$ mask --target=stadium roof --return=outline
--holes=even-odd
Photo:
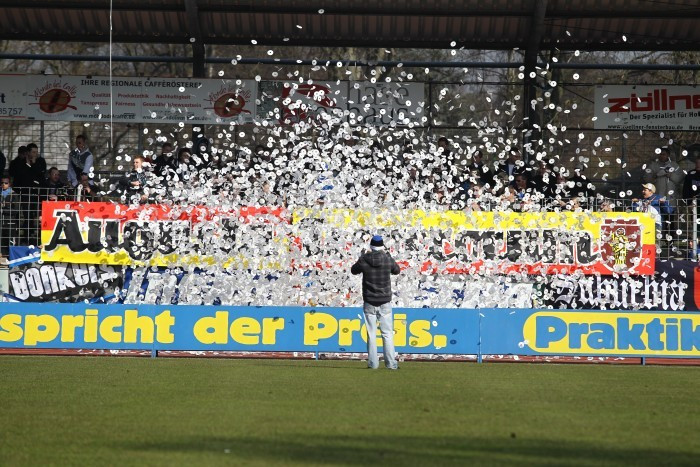
[[[332,1],[311,0],[113,0],[113,41],[119,42],[190,43],[193,38],[195,48],[208,44],[250,44],[252,39],[261,44],[275,45],[448,48],[453,40],[460,47],[475,49],[495,49],[526,48],[575,50],[700,50],[700,2],[696,0],[663,1],[647,0],[341,0]],[[104,42],[109,40],[110,0],[4,0],[0,19],[0,40],[18,40]]]

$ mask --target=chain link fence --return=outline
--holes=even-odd
[[[599,196],[587,198],[580,197],[567,199],[527,198],[509,197],[504,195],[499,197],[491,196],[482,196],[468,200],[463,208],[467,211],[557,212],[579,212],[583,215],[587,212],[653,212],[652,217],[656,217],[657,257],[661,259],[689,259],[696,260],[698,255],[698,216],[696,199],[668,200],[663,207],[650,207],[644,200],[612,199]],[[80,185],[76,188],[16,188],[0,197],[0,253],[5,257],[9,257],[9,246],[39,246],[41,242],[41,202],[46,201],[79,201],[86,203],[100,201],[119,202],[121,194],[117,192],[88,192]],[[271,205],[283,205],[283,195],[279,195],[276,199],[270,199]],[[186,200],[175,200],[184,204]]]

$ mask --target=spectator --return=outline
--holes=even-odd
[[[9,169],[10,176],[12,177],[13,185],[16,188],[37,188],[43,185],[43,179],[39,171],[36,163],[32,163],[29,157],[29,149],[25,146],[20,146],[18,150],[18,154],[16,158],[11,161]]]
[[[179,149],[177,153],[178,165],[183,163],[188,165],[191,164],[191,157],[192,151],[188,148],[184,147]]]
[[[211,141],[205,135],[199,135],[194,143],[193,150],[191,153],[191,164],[194,169],[198,171],[205,169],[211,165],[210,150]]]
[[[6,165],[7,162],[6,157],[2,151],[0,149],[0,175],[4,174],[5,169]]]
[[[673,213],[673,209],[665,197],[663,197],[656,193],[656,186],[650,183],[642,184],[642,199],[633,198],[632,200],[636,210],[640,212],[649,212],[657,218],[653,212],[654,211],[648,208],[653,208],[659,214],[658,219],[658,224],[657,228],[660,230],[663,217],[668,216]]]
[[[80,174],[80,178],[79,189],[81,193],[81,198],[86,201],[100,201],[101,199],[100,193],[101,189],[97,185],[93,183],[88,174],[84,172]]]
[[[28,159],[30,163],[40,175],[42,180],[46,178],[46,173],[47,167],[46,160],[40,155],[38,147],[35,143],[30,143],[27,147],[29,152]]]
[[[574,176],[568,180],[568,185],[570,189],[570,192],[573,197],[582,198],[587,201],[591,198],[595,196],[595,187],[587,178],[583,173],[585,166],[582,164],[578,164],[574,170]]]
[[[66,185],[60,178],[60,172],[57,167],[51,167],[48,171],[48,175],[45,184],[46,187],[54,190],[66,187]]]
[[[251,156],[250,168],[255,170],[256,174],[263,170],[267,167],[267,163],[271,161],[271,157],[270,154],[263,145],[257,145],[254,150]]]
[[[48,199],[53,201],[57,200],[60,193],[62,191],[66,188],[66,184],[60,180],[60,171],[55,167],[51,167],[48,172],[48,176],[46,180],[44,185],[47,190]]]
[[[700,197],[700,157],[695,162],[695,168],[689,171],[685,177],[682,194],[684,199],[696,198]]]
[[[383,239],[380,235],[374,235],[370,243],[370,252],[364,252],[351,268],[352,275],[363,274],[362,289],[368,349],[368,367],[376,370],[379,366],[376,337],[378,320],[382,336],[384,360],[385,366],[392,371],[398,369],[393,340],[393,319],[391,303],[392,296],[391,275],[398,275],[401,271],[396,261],[385,251]]]
[[[147,198],[145,191],[148,179],[147,174],[144,168],[145,160],[144,156],[138,155],[133,158],[133,169],[118,181],[118,185],[126,196],[133,202],[144,202]]]
[[[658,153],[658,158],[647,167],[643,176],[644,182],[654,184],[657,190],[656,193],[659,197],[664,197],[669,199],[678,197],[679,189],[683,180],[683,173],[678,164],[670,160],[670,150],[666,147],[662,147]]]
[[[495,211],[516,211],[516,212],[520,210],[520,203],[517,202],[518,198],[517,194],[517,190],[511,185],[507,185],[504,190],[502,194],[499,196],[494,204],[493,209]]]
[[[522,174],[515,175],[513,186],[515,189],[515,193],[517,198],[522,200],[525,196],[528,189],[528,181],[526,176]]]
[[[172,143],[164,142],[161,147],[161,152],[154,162],[154,172],[157,176],[165,178],[169,175],[171,175],[171,171],[175,171],[177,167],[177,160],[174,156],[174,149]]]
[[[455,154],[449,149],[449,141],[445,136],[438,138],[437,147],[437,154],[436,158],[439,172],[439,177],[446,182],[451,181],[457,185],[462,184],[461,174],[461,170],[455,160]]]
[[[554,198],[556,193],[556,177],[549,166],[544,160],[539,163],[537,172],[531,181],[531,187],[536,191],[542,194],[546,198]]]
[[[449,140],[445,137],[443,136],[438,139],[437,144],[437,149],[439,154],[443,154],[447,157],[450,153],[449,146]]]
[[[10,181],[10,177],[8,176],[3,176],[0,180],[1,194],[3,201],[7,198],[13,194],[12,186]]]
[[[181,180],[188,180],[191,169],[191,151],[187,148],[181,148],[178,152],[177,161],[177,165],[176,170],[179,175]]]
[[[600,212],[615,212],[616,206],[616,204],[614,200],[600,197],[597,201],[598,201],[599,209]]]
[[[648,213],[653,219],[655,224],[657,251],[659,250],[659,241],[662,237],[661,233],[663,225],[662,212],[665,210],[668,214],[670,207],[665,199],[656,194],[656,187],[652,184],[648,183],[642,185],[642,199],[636,198],[632,199],[634,211]]]
[[[467,199],[463,211],[468,212],[490,210],[490,199],[488,193],[484,193],[483,187],[478,183],[471,185],[467,191]]]
[[[70,185],[76,188],[80,181],[78,176],[82,173],[90,173],[93,168],[93,156],[87,145],[87,139],[83,134],[76,136],[76,148],[70,152],[69,156],[67,172],[67,177]]]
[[[493,187],[494,183],[493,176],[488,166],[483,162],[483,154],[481,150],[476,150],[472,156],[472,163],[468,165],[467,169],[471,177],[477,177],[477,181],[470,178],[471,183],[478,183],[483,186]]]
[[[558,168],[556,172],[555,198],[557,199],[564,200],[571,198],[571,194],[570,189],[569,182],[562,168]]]
[[[529,211],[537,211],[541,210],[541,204],[543,196],[540,192],[535,189],[528,183],[528,179],[525,174],[519,174],[515,176],[513,188],[516,202],[514,206],[516,209],[524,212]]]
[[[14,205],[16,201],[12,188],[9,176],[1,176],[0,181],[0,256],[9,257],[9,247],[12,237],[17,234],[17,223],[16,216],[17,212]]]
[[[442,160],[443,164],[449,164],[451,157],[451,152],[449,148],[449,140],[443,136],[438,139],[437,144],[437,153],[439,157],[440,155]]]
[[[529,171],[526,167],[522,159],[522,154],[520,150],[516,148],[509,150],[507,159],[498,165],[497,173],[505,175],[509,183],[513,182],[516,174],[524,174],[529,178]]]

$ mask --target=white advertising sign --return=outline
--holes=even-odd
[[[347,109],[347,92],[348,83],[344,81],[336,82],[331,81],[327,82],[323,81],[307,83],[276,81],[261,81],[259,85],[260,104],[257,109],[257,117],[263,120],[276,121],[282,124],[294,124],[313,118],[338,118],[337,123],[344,120],[343,112]]]
[[[26,91],[26,87],[25,83],[26,77],[23,75],[0,75],[0,119],[19,120],[27,118],[26,99],[25,95]]]
[[[415,124],[422,124],[421,120],[424,115],[425,98],[424,83],[370,83],[364,82],[362,83],[352,83],[349,92],[349,109],[351,122],[379,125],[405,125],[411,122]]]
[[[111,115],[113,122],[132,122],[173,121],[197,124],[201,123],[224,124],[232,122],[241,123],[252,122],[255,114],[256,81],[250,80],[178,79],[113,77],[111,83],[108,77],[51,76],[28,76],[26,80],[27,86],[27,117],[39,120],[79,121],[109,120]]]
[[[700,130],[700,88],[688,86],[658,85],[652,86],[609,85],[596,86],[595,93],[595,116],[594,129],[652,130],[671,130],[694,131]]]
[[[332,125],[347,121],[352,124],[391,125],[421,124],[425,114],[425,83],[379,83],[338,81],[320,82],[301,82],[176,78],[111,77],[88,76],[34,75],[0,75],[0,118],[90,122],[110,120],[123,123],[158,122],[179,122],[195,124],[251,123],[258,121],[281,124],[294,124],[314,118],[328,120]]]

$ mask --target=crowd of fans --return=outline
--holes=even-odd
[[[6,158],[0,155],[0,171],[3,175],[0,210],[2,254],[6,255],[10,228],[38,232],[38,213],[40,200],[78,199],[90,201],[104,200],[127,204],[144,203],[216,204],[229,206],[244,205],[326,206],[370,209],[376,207],[451,209],[468,211],[613,210],[620,207],[596,193],[596,187],[583,175],[584,165],[576,165],[572,171],[544,160],[525,161],[519,148],[510,148],[497,155],[489,154],[489,163],[481,150],[474,148],[464,153],[454,153],[447,138],[443,137],[427,149],[416,149],[410,144],[385,147],[361,134],[346,134],[340,139],[319,137],[315,140],[281,140],[278,147],[258,146],[253,150],[241,148],[234,157],[224,161],[217,150],[210,151],[210,141],[201,135],[196,142],[179,148],[165,141],[154,156],[138,155],[131,159],[132,169],[120,176],[103,178],[93,170],[94,160],[85,135],[79,135],[67,159],[66,182],[57,167],[48,168],[35,143],[21,146],[5,173]],[[671,160],[669,148],[660,148],[657,159],[644,168],[639,188],[643,196],[631,200],[633,209],[648,212],[656,219],[660,231],[673,223],[673,198],[694,198],[700,194],[700,161],[687,173]],[[13,203],[21,216],[10,219]],[[24,240],[32,241],[28,233]]]

